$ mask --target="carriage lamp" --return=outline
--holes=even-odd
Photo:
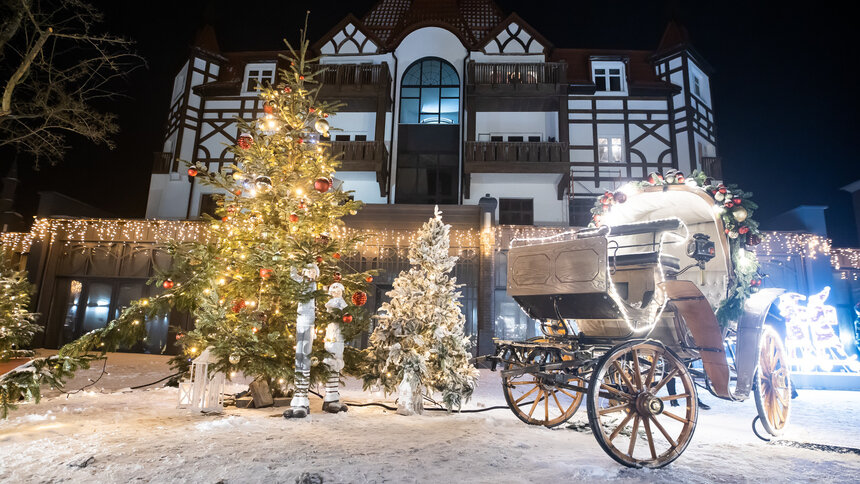
[[[687,255],[695,260],[700,268],[704,269],[706,263],[715,257],[715,246],[714,242],[710,240],[708,235],[700,233],[693,234],[693,236],[687,247]]]

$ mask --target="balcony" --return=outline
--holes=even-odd
[[[546,110],[558,110],[558,96],[567,95],[567,63],[558,63],[479,63],[473,61],[467,65],[466,84],[467,95],[473,98],[472,102],[477,111],[519,110],[523,111]]]
[[[470,189],[471,175],[477,173],[516,173],[539,174],[562,174],[558,189],[558,198],[562,199],[563,189],[569,182],[570,171],[569,152],[569,144],[562,142],[466,142],[464,149],[464,173],[465,177],[464,190],[466,198],[471,198]]]
[[[380,107],[384,111],[390,110],[391,104],[390,96],[391,78],[387,64],[318,64],[310,68],[322,72],[315,78],[323,84],[319,96],[329,102],[341,102],[346,105],[338,111],[345,112],[379,112]]]
[[[569,144],[560,142],[465,142],[465,173],[566,173],[570,170],[569,157]]]
[[[340,157],[341,163],[340,171],[356,171],[375,172],[379,183],[381,196],[387,196],[388,172],[388,151],[383,141],[332,141],[330,145],[331,155]]]
[[[721,157],[701,157],[701,167],[703,172],[708,176],[718,180],[722,180],[723,176],[721,164]]]

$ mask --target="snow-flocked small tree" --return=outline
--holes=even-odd
[[[32,356],[33,352],[27,348],[35,334],[42,329],[35,323],[36,315],[28,311],[32,289],[25,272],[11,269],[4,262],[0,262],[0,363],[11,359]]]
[[[425,391],[442,393],[443,403],[449,411],[460,406],[469,399],[477,383],[478,371],[469,361],[471,341],[464,334],[465,318],[461,310],[459,286],[450,274],[458,258],[449,254],[449,225],[442,223],[441,213],[436,206],[434,217],[424,224],[409,249],[410,269],[401,273],[394,281],[393,289],[386,294],[392,299],[381,306],[377,325],[371,336],[368,351],[369,366],[364,379],[365,389],[378,384],[388,392],[398,391],[398,413],[406,415],[423,412],[422,398]]]

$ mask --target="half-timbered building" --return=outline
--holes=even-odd
[[[324,72],[322,97],[345,104],[332,121],[331,150],[342,154],[342,166],[336,177],[367,204],[423,204],[476,205],[483,196],[498,200],[494,219],[503,224],[584,225],[595,195],[655,171],[703,169],[719,177],[708,63],[691,47],[683,28],[672,22],[655,50],[615,50],[556,47],[515,13],[505,15],[491,0],[380,1],[362,19],[349,15],[312,45]],[[176,75],[164,145],[156,155],[147,210],[147,218],[193,219],[212,209],[211,193],[187,177],[181,160],[207,163],[214,168],[231,161],[226,146],[235,142],[239,132],[234,118],[255,119],[263,109],[254,89],[259,83],[276,82],[282,51],[221,52],[211,27],[201,31],[188,59]]]

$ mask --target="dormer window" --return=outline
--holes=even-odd
[[[593,82],[595,83],[597,92],[626,92],[626,87],[624,71],[624,63],[620,61],[596,61],[592,63]]]
[[[274,83],[275,63],[255,63],[246,65],[244,82],[243,87],[243,93],[248,94],[256,94],[258,85],[260,88],[268,83]]]

